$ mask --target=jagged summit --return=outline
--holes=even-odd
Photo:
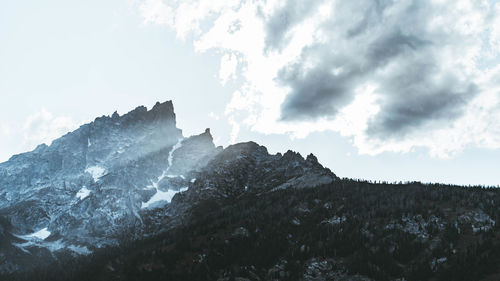
[[[138,135],[147,130],[158,130],[158,135],[161,133],[168,135],[164,142],[170,145],[172,141],[169,136],[173,136],[175,142],[178,138],[182,138],[182,131],[176,127],[176,116],[174,112],[173,104],[171,100],[162,103],[158,102],[149,110],[144,106],[139,106],[127,113],[120,116],[116,111],[110,116],[105,115],[98,117],[92,122],[87,124],[81,125],[79,129],[68,133],[61,137],[53,141],[50,147],[56,147],[55,150],[59,150],[61,146],[66,146],[66,143],[80,143],[89,147],[101,139],[106,142],[117,142],[124,141],[128,138],[121,133],[136,130]],[[39,144],[33,151],[39,152],[49,147],[45,144]],[[14,160],[20,157],[23,158],[26,153],[21,153],[12,156],[9,160]],[[112,138],[113,133],[115,135],[119,134],[118,138]]]
[[[206,128],[204,133],[202,133],[208,137],[212,138],[213,140],[212,134],[211,136],[210,128]]]
[[[310,153],[307,157],[306,160],[313,163],[318,163],[318,159],[317,158],[314,154]]]
[[[152,112],[169,114],[173,114],[174,112],[173,102],[170,100],[162,103],[158,102],[157,101],[151,110]],[[174,115],[175,117],[175,114]]]
[[[158,102],[149,110],[144,106],[139,106],[127,113],[121,116],[115,111],[111,116],[104,116],[96,118],[94,122],[107,122],[111,121],[116,122],[130,125],[136,122],[140,123],[147,121],[171,121],[171,124],[176,125],[176,117],[174,111],[173,104],[171,100],[162,103]]]
[[[176,127],[176,117],[171,100],[161,103],[157,103],[149,110],[142,105],[121,116],[116,111],[110,116],[103,116],[53,141],[50,146],[40,145],[33,151],[14,156],[8,161],[0,164],[0,213],[1,229],[9,229],[10,236],[6,236],[0,247],[0,252],[10,257],[6,260],[0,258],[0,273],[20,270],[31,266],[29,257],[50,261],[57,254],[85,255],[101,247],[119,244],[126,232],[128,239],[138,239],[177,225],[189,217],[190,208],[206,198],[229,198],[245,192],[249,193],[270,192],[277,189],[311,187],[332,182],[337,177],[310,157],[306,160],[299,154],[292,152],[270,155],[265,147],[253,142],[235,144],[225,148],[215,147],[209,127],[199,135],[184,137],[181,130]]]

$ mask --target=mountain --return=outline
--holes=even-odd
[[[269,155],[265,148],[254,143],[237,144],[224,149],[215,147],[209,129],[197,136],[185,138],[177,127],[172,101],[163,103],[158,103],[150,110],[142,106],[122,116],[115,112],[111,117],[103,116],[56,140],[49,146],[42,144],[33,151],[13,156],[7,162],[0,164],[0,215],[2,221],[2,251],[4,258],[0,266],[0,272],[13,272],[26,269],[34,264],[24,254],[50,259],[60,254],[87,255],[100,248],[107,246],[117,246],[122,239],[134,239],[150,235],[174,225],[183,218],[182,211],[193,202],[209,197],[215,198],[237,196],[244,192],[265,192],[273,188],[285,188],[290,185],[305,183],[309,186],[333,181],[337,177],[322,166],[312,156],[306,160],[291,151],[284,155]],[[183,194],[181,206],[175,207],[170,203],[177,194]],[[156,220],[154,224],[145,225],[144,220]],[[162,209],[159,216],[156,209]]]
[[[199,135],[184,137],[177,127],[172,101],[157,104],[150,110],[141,106],[124,115],[103,116],[56,140],[50,146],[41,145],[32,151],[14,156],[0,166],[0,280],[327,280],[500,280],[500,230],[497,222],[500,217],[500,192],[496,189],[412,183],[391,184],[341,179],[320,164],[312,153],[305,158],[295,152],[269,154],[266,148],[253,142],[239,143],[224,148],[215,146],[209,128]]]

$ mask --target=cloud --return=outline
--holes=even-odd
[[[308,1],[294,0],[286,1],[271,13],[262,15],[266,23],[265,26],[266,35],[265,39],[266,46],[266,50],[270,50],[275,49],[282,50],[285,45],[289,44],[290,40],[292,39],[288,31],[295,27],[302,22],[311,16],[312,16],[317,6],[322,1],[312,0]]]
[[[282,68],[278,73],[277,80],[282,86],[289,87],[290,89],[281,107],[281,114],[282,120],[287,120],[314,119],[325,116],[328,117],[336,115],[338,111],[352,101],[355,87],[360,81],[363,71],[360,67],[347,60],[332,53],[323,46],[316,46],[303,49],[301,56],[297,61]]]
[[[7,136],[7,137],[11,135],[11,130],[9,125],[5,123],[1,122],[3,123],[0,123],[0,134],[4,135],[2,136]]]
[[[492,29],[491,31],[489,43],[491,47],[491,49],[496,50],[497,54],[500,50],[500,17],[496,16],[492,21]],[[499,15],[500,13],[500,3],[496,3],[495,7],[492,9],[495,9],[495,15]]]
[[[43,143],[50,145],[52,141],[66,133],[75,129],[78,127],[78,123],[72,120],[71,118],[62,116],[57,117],[43,108],[41,110],[27,117],[24,126],[24,144],[27,149],[33,149],[38,145]]]
[[[217,121],[220,119],[219,115],[215,114],[214,112],[210,112],[208,115],[209,117]]]
[[[174,1],[149,0],[142,3],[140,9],[145,22],[165,25],[174,30],[179,38],[191,40],[199,53],[214,50],[221,54],[221,66],[219,76],[223,85],[230,79],[242,81],[226,108],[226,116],[233,126],[231,138],[235,140],[242,125],[260,133],[289,133],[293,137],[303,137],[312,132],[330,130],[350,138],[361,153],[376,154],[385,151],[407,152],[416,147],[427,147],[432,155],[447,157],[470,145],[478,147],[500,148],[500,81],[499,77],[500,47],[500,3],[478,0],[406,0],[400,1],[380,0],[342,1],[325,0],[251,1],[247,0],[221,1],[196,0],[178,2]]]
[[[221,64],[219,73],[219,77],[221,81],[222,85],[224,85],[231,79],[236,79],[236,73],[238,62],[236,56],[233,54],[225,54],[221,59]]]

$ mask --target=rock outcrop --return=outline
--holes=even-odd
[[[6,272],[30,268],[30,258],[20,258],[24,256],[53,258],[60,254],[85,255],[104,246],[119,245],[120,241],[135,239],[155,234],[182,221],[191,206],[203,198],[214,197],[234,197],[246,192],[261,193],[290,187],[303,188],[331,182],[336,179],[335,175],[320,165],[312,154],[305,159],[298,154],[290,151],[284,154],[270,155],[265,147],[252,142],[232,145],[225,149],[215,146],[209,128],[202,134],[185,138],[177,127],[172,101],[158,103],[150,110],[141,106],[122,116],[115,112],[111,117],[103,116],[56,140],[49,146],[42,144],[33,151],[13,156],[9,161],[0,164],[0,215],[10,227],[7,231],[3,227],[0,233],[4,242],[0,246],[4,256],[0,261],[0,271]]]

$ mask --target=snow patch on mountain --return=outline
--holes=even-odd
[[[30,254],[29,248],[36,247],[40,248],[44,248],[52,252],[60,251],[61,250],[68,249],[75,253],[79,255],[88,255],[92,253],[86,246],[73,245],[73,244],[68,245],[64,243],[62,239],[48,242],[46,241],[28,241],[24,243],[13,243],[14,247],[15,246],[24,252]]]
[[[173,146],[172,150],[169,152],[168,161],[169,166],[167,170],[168,171],[172,165],[173,159],[173,153],[178,149],[182,147],[182,144],[183,138],[180,138],[177,143]]]
[[[162,191],[158,189],[154,196],[149,200],[145,203],[143,202],[141,206],[142,209],[150,208],[155,208],[163,206],[163,204],[168,203],[170,203],[173,197],[178,193],[183,192],[188,190],[188,187],[184,187],[179,190],[174,190],[170,189],[167,191]],[[158,203],[158,202],[162,202],[163,203]]]
[[[94,182],[96,182],[104,175],[106,170],[105,169],[101,167],[96,165],[97,166],[92,166],[87,168],[85,171],[86,172],[92,175]]]
[[[20,239],[27,240],[23,243],[13,243],[14,246],[20,249],[24,252],[30,254],[29,248],[33,247],[44,248],[52,252],[58,251],[64,249],[68,249],[80,255],[87,255],[91,253],[91,252],[87,247],[83,246],[74,245],[72,244],[68,245],[61,239],[54,241],[45,241],[51,234],[47,227],[40,230],[30,234],[24,235],[14,235]]]
[[[13,243],[13,245],[17,247],[23,251],[24,252],[31,254],[27,248],[32,247],[46,248],[47,249],[52,252],[60,250],[65,248],[65,244],[62,241],[62,239],[59,239],[59,240],[51,242],[39,241],[29,241],[25,243]]]
[[[66,247],[68,248],[68,249],[80,255],[88,255],[92,253],[87,247],[83,246],[70,245]]]
[[[82,188],[77,192],[76,197],[80,199],[81,200],[82,200],[89,196],[91,191],[89,190],[85,187]]]
[[[163,191],[158,188],[158,184],[162,179],[166,177],[171,178],[180,177],[177,175],[169,175],[168,172],[172,166],[173,158],[173,153],[182,146],[182,138],[174,145],[169,153],[168,160],[168,166],[166,170],[158,177],[156,181],[154,181],[150,187],[156,188],[156,193],[146,202],[142,202],[141,209],[153,207],[159,207],[166,203],[170,203],[173,197],[178,193],[187,190],[187,188],[183,188],[179,191],[170,189],[166,191]],[[161,204],[158,202],[162,202]]]
[[[25,235],[14,235],[17,237],[26,240],[31,241],[29,240],[38,239],[43,240],[50,236],[51,232],[46,228],[44,228],[31,234]]]
[[[157,189],[157,191],[154,195],[154,196],[150,198],[147,202],[143,202],[141,206],[142,210],[143,209],[147,208],[151,206],[153,207],[156,206],[160,207],[156,204],[155,203],[163,201],[167,203],[170,203],[175,194],[179,193],[178,192],[174,190],[169,190],[165,192]]]

